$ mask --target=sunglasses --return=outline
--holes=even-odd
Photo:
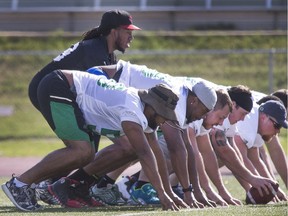
[[[271,118],[269,116],[270,121],[272,122],[274,127],[276,130],[280,130],[282,126],[275,121]]]

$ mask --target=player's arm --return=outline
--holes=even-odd
[[[269,188],[272,186],[270,184],[275,182],[269,179],[264,178],[259,176],[259,177],[252,174],[244,165],[239,158],[234,150],[227,142],[227,140],[224,132],[218,129],[215,128],[211,130],[210,135],[210,140],[214,149],[216,153],[221,159],[225,164],[233,173],[238,178],[244,180],[249,183],[253,186],[256,187],[260,194],[263,195],[261,188],[265,190],[266,194],[270,193],[269,192]],[[245,185],[241,185],[245,188],[246,191],[249,190],[249,185],[247,185],[244,181]],[[241,138],[239,136],[235,136],[235,143],[238,143],[237,142],[236,138],[240,139],[241,140],[238,140],[243,142]]]
[[[160,177],[158,168],[155,157],[149,145],[142,128],[140,125],[134,122],[126,121],[121,122],[124,133],[125,133],[129,141],[135,150],[136,153],[141,164],[142,168],[153,186],[156,190],[161,203],[164,210],[171,209],[173,210],[177,208],[175,204],[166,193],[165,191]]]
[[[260,175],[268,178],[271,179],[275,180],[270,174],[270,173],[262,159],[260,159],[260,157],[259,153],[258,148],[252,148],[248,150],[248,156],[252,162],[253,164],[256,168]],[[283,200],[286,201],[287,199],[287,198],[284,192],[279,188],[277,192],[277,198],[278,196],[279,200]],[[277,199],[276,200],[277,202]]]
[[[190,142],[193,148],[195,159],[196,166],[199,177],[199,181],[201,186],[205,192],[207,196],[207,198],[213,201],[219,205],[223,206],[228,205],[214,190],[210,184],[207,174],[205,170],[204,163],[202,156],[203,155],[199,152],[198,145],[198,136],[196,139],[196,135],[193,128],[189,127],[188,129],[189,133]],[[216,205],[215,204],[211,202],[212,205]],[[193,173],[190,174],[193,175]]]
[[[288,170],[287,159],[284,151],[279,139],[278,135],[275,135],[270,142],[266,143],[266,146],[268,150],[273,163],[277,171],[281,177],[281,178],[286,186],[287,189],[288,185],[288,176],[287,174]]]
[[[188,154],[188,162],[189,178],[191,183],[192,183],[196,200],[201,203],[196,203],[199,204],[197,205],[201,207],[204,205],[212,206],[215,204],[209,201],[205,196],[201,189],[199,181],[198,172],[196,166],[195,157],[195,153],[189,136],[189,132],[188,129],[186,129],[183,134],[183,138]]]
[[[117,71],[117,66],[116,64],[114,65],[103,65],[99,66],[99,69],[103,70],[110,78],[114,77],[114,76]]]
[[[264,145],[258,148],[259,154],[260,159],[262,160],[266,167],[269,172],[269,173],[274,180],[276,180],[275,176],[273,172],[273,170],[271,166],[271,164],[269,160],[268,156],[264,147]]]
[[[210,179],[218,190],[220,196],[229,204],[236,205],[240,205],[241,201],[234,198],[233,198],[224,185],[219,169],[217,159],[215,154],[212,148],[210,140],[208,134],[205,135],[197,137],[197,142],[199,150],[200,151],[204,161],[205,167],[205,169]]]
[[[243,141],[239,135],[235,135],[237,136],[234,136],[235,142],[240,151],[243,158],[244,163],[247,168],[247,169],[256,174],[251,174],[247,181],[258,190],[259,194],[262,196],[264,195],[261,189],[261,188],[264,189],[265,193],[268,194],[269,194],[269,190],[272,191],[273,191],[271,184],[276,184],[276,181],[273,180],[269,178],[265,178],[261,176],[258,175],[257,171],[248,157],[248,150],[246,145]]]
[[[234,150],[238,157],[241,162],[243,162],[243,159],[241,154],[235,142],[234,137],[227,137],[227,140],[230,145]]]
[[[240,152],[243,159],[243,162],[245,166],[248,169],[255,175],[259,175],[258,171],[257,170],[250,159],[252,158],[248,155],[248,152],[251,152],[253,149],[253,147],[249,149],[248,149],[246,145],[243,141],[239,135],[236,135],[235,137],[235,141],[238,148]]]
[[[238,176],[241,176],[244,180],[249,181],[249,180],[251,173],[244,165],[239,158],[237,154],[234,150],[229,144],[226,137],[225,132],[216,128],[213,128],[210,132],[210,140],[214,150],[216,154],[231,171]]]
[[[256,169],[260,176],[266,177],[272,179],[273,179],[271,175],[263,161],[260,157],[259,153],[259,149],[257,147],[253,147],[247,150],[247,154],[249,161],[251,161],[253,166]]]
[[[174,171],[180,183],[184,189],[190,188],[190,184],[188,172],[188,159],[187,150],[186,150],[182,136],[183,131],[178,128],[173,126],[175,124],[174,123],[170,121],[169,122],[165,121],[167,122],[161,126],[162,131],[167,144],[167,147],[169,151],[171,159],[171,163]],[[192,196],[192,192],[188,191],[184,193],[184,200],[189,206],[193,207],[194,205],[194,200]]]
[[[165,190],[170,197],[176,204],[178,206],[184,207],[186,208],[189,206],[183,202],[173,191],[169,180],[169,175],[167,165],[165,160],[164,155],[158,143],[156,134],[155,133],[147,133],[145,134],[147,138],[149,144],[156,158],[157,164],[159,169],[159,173],[161,177],[164,187]]]

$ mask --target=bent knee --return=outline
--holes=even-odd
[[[122,149],[120,150],[124,153],[130,154],[134,153],[134,149],[130,143],[128,139],[121,138],[123,139],[118,139],[114,140],[114,145],[117,146],[118,149]]]
[[[86,165],[92,161],[93,161],[95,155],[95,151],[90,142],[80,141],[79,143],[73,144],[69,146],[72,150],[73,149],[75,157],[75,161],[79,167],[85,166]]]
[[[82,166],[83,166],[91,162],[92,161],[93,161],[95,154],[94,148],[90,145],[89,147],[83,149],[82,147],[81,150],[79,152],[79,158],[81,158],[81,162]]]

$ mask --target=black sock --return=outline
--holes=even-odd
[[[61,173],[61,175],[52,177],[51,179],[51,183],[53,183],[57,181],[63,177],[67,176],[71,173],[69,172],[65,173]]]
[[[140,181],[138,180],[135,184],[135,189],[139,189],[144,185],[148,183],[150,183],[145,181]]]
[[[115,182],[116,181],[112,179],[108,176],[106,175],[102,177],[101,178],[99,182],[98,181],[97,187],[100,188],[107,187],[108,184],[112,184],[112,186]]]
[[[83,182],[89,185],[93,185],[97,183],[99,179],[99,177],[95,175],[91,175],[91,176],[87,174],[84,170],[84,169],[81,168],[79,169],[69,176],[67,177],[73,179],[80,182]]]

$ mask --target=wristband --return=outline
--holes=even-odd
[[[188,192],[193,192],[193,188],[191,183],[188,188],[184,188],[182,189],[183,193]]]

